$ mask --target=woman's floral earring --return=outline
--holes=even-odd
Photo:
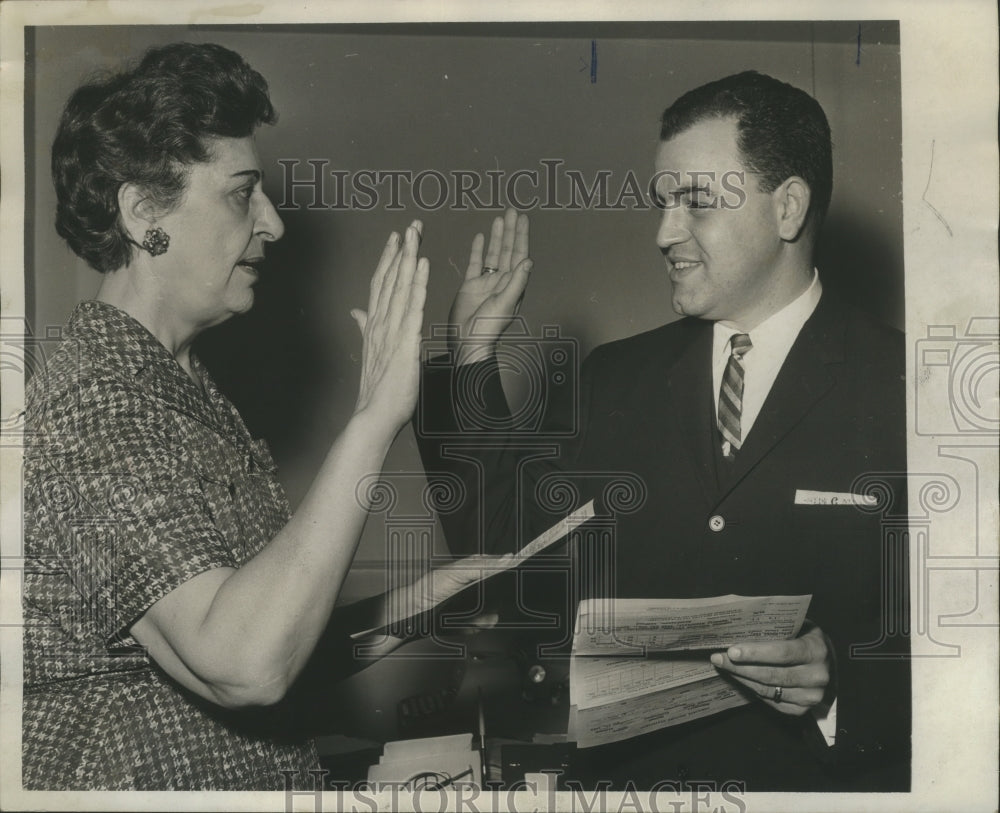
[[[154,226],[147,230],[143,241],[141,245],[152,256],[159,256],[167,252],[169,246],[170,238],[168,234],[160,227]]]

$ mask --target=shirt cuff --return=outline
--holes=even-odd
[[[834,746],[836,739],[836,723],[837,699],[835,698],[830,705],[822,704],[812,707],[811,712],[817,723],[818,727],[826,742],[827,746]]]

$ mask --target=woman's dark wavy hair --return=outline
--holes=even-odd
[[[745,168],[757,176],[760,192],[771,192],[792,176],[801,177],[809,185],[811,196],[807,222],[814,234],[825,216],[832,194],[832,148],[829,124],[820,104],[806,92],[766,75],[753,71],[746,71],[711,82],[687,92],[666,109],[661,120],[661,141],[668,140],[703,120],[716,117],[736,117],[738,130],[737,143]]]
[[[213,137],[249,137],[260,124],[272,124],[277,117],[268,95],[267,82],[236,53],[216,44],[177,43],[148,50],[137,66],[87,83],[74,91],[62,115],[52,150],[52,170],[57,196],[56,230],[78,256],[99,272],[113,271],[130,263],[133,246],[119,218],[118,191],[128,181],[145,189],[158,209],[168,211],[177,204],[186,187],[188,169],[192,164],[211,160],[209,139]]]

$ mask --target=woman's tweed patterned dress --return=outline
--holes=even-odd
[[[282,770],[303,772],[318,767],[313,741],[263,734],[254,714],[227,712],[190,694],[155,666],[127,632],[133,622],[166,593],[206,569],[239,566],[259,551],[288,521],[288,505],[266,445],[252,439],[239,414],[198,365],[209,387],[207,400],[164,347],[137,321],[110,305],[91,300],[76,307],[62,344],[29,384],[24,489],[25,511],[23,781],[27,789],[284,789]]]

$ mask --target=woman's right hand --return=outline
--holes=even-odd
[[[498,217],[494,219],[484,261],[483,253],[484,237],[478,233],[473,240],[469,263],[462,285],[457,293],[450,312],[449,323],[458,329],[457,344],[453,344],[458,365],[481,360],[484,354],[490,352],[515,315],[528,282],[532,264],[528,257],[529,225],[527,216],[508,208],[503,218]],[[497,269],[489,273],[484,272],[484,268]]]
[[[429,269],[429,260],[417,258],[422,231],[421,221],[414,221],[406,231],[401,244],[397,234],[391,234],[372,278],[367,312],[355,308],[350,312],[360,328],[363,339],[361,379],[355,413],[369,415],[395,432],[411,418],[416,402],[419,384],[420,345],[422,336],[423,313]]]

